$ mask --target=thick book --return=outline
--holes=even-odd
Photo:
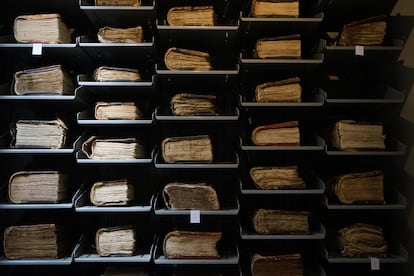
[[[115,256],[132,256],[136,251],[136,233],[135,229],[131,226],[125,226],[123,227],[111,227],[103,228],[99,229],[96,233],[95,240],[95,244],[98,255],[102,257]]]
[[[97,37],[99,42],[104,43],[142,43],[143,39],[143,31],[141,26],[134,27],[130,28],[115,28],[106,26],[98,30]]]
[[[250,267],[251,272],[253,276],[304,276],[304,268],[302,255],[299,253],[291,254],[269,255],[263,255],[256,253],[252,256]]]
[[[298,35],[291,35],[269,38],[264,38],[257,40],[255,47],[256,53],[259,59],[273,58],[292,58],[296,59],[301,58],[302,53],[301,52],[301,36],[297,34]]]
[[[7,227],[4,232],[3,246],[6,258],[11,259],[54,259],[63,257],[67,252],[67,235],[63,226],[58,224],[36,224],[34,225],[23,225]]]
[[[383,127],[382,123],[378,122],[368,122],[348,120],[341,120],[336,123],[331,133],[332,145],[333,146],[339,149],[347,151],[368,150],[385,150],[385,138],[383,134]]]
[[[139,70],[130,68],[111,67],[105,66],[101,66],[96,69],[94,73],[94,78],[96,81],[103,82],[117,81],[122,82],[134,82],[139,81],[141,80],[141,76],[139,72]]]
[[[301,102],[302,87],[300,83],[301,79],[298,77],[291,78],[279,81],[269,82],[263,83],[255,87],[255,98],[256,102],[262,103],[275,102]]]
[[[253,143],[258,146],[300,146],[300,130],[298,126],[299,125],[298,121],[290,121],[281,123],[267,125],[256,127],[252,132],[251,139]]]
[[[169,70],[180,70],[203,71],[207,71],[212,69],[210,61],[210,55],[206,52],[199,51],[187,49],[172,47],[167,50],[164,57],[164,61],[166,66]]]
[[[71,78],[68,73],[64,70],[61,65],[53,65],[49,66],[41,67],[19,71],[14,74],[14,81],[13,92],[17,95],[34,95],[38,94],[43,95],[62,95],[73,94],[73,83]]]
[[[93,159],[134,159],[145,158],[146,152],[144,145],[140,141],[135,138],[100,138],[92,135],[89,139],[82,144],[82,150],[88,158]]]
[[[134,102],[96,102],[94,112],[95,119],[100,120],[134,120],[141,119],[143,115],[141,111]]]
[[[15,204],[34,203],[59,203],[67,200],[69,196],[68,175],[57,171],[20,171],[15,173],[10,177],[8,185],[8,197],[11,203]]]
[[[308,220],[311,213],[304,211],[290,211],[278,210],[262,209],[258,209],[254,214],[252,220],[253,226],[256,233],[261,234],[269,235],[270,234],[309,234],[309,224]]]
[[[364,223],[356,223],[349,226],[342,228],[339,232],[339,237],[340,251],[342,256],[349,257],[386,257],[388,248],[386,239],[385,240],[382,228],[378,226]]]
[[[217,248],[217,244],[221,239],[223,233],[217,232],[202,232],[184,231],[180,231],[176,230],[168,233],[166,235],[163,242],[163,251],[166,258],[173,259],[216,259],[221,258]]]
[[[213,6],[183,6],[179,7],[174,7],[169,10],[167,14],[167,21],[169,25],[174,26],[213,26],[215,23],[215,15],[214,11]]]
[[[300,12],[299,7],[299,0],[253,0],[251,7],[251,15],[254,17],[299,17]]]
[[[162,154],[163,158],[166,163],[193,162],[202,163],[209,163],[213,162],[213,150],[212,143],[208,135],[197,135],[195,136],[170,137],[163,140],[161,145],[162,149]]]
[[[95,0],[95,5],[98,6],[127,6],[136,7],[141,5],[141,1],[139,0]]]
[[[135,194],[134,187],[133,183],[131,183],[126,179],[118,179],[120,180],[102,181],[96,182],[92,185],[90,193],[90,200],[93,205],[98,206],[125,206],[134,200]]]
[[[173,115],[180,116],[212,116],[217,115],[216,110],[215,104],[216,100],[216,96],[212,95],[204,95],[184,93],[180,93],[173,96],[170,102],[171,112],[172,110]]]
[[[250,169],[250,176],[254,183],[258,189],[268,190],[295,189],[302,189],[306,187],[305,181],[303,179],[300,175],[297,166],[269,166],[265,167],[254,167]]]
[[[13,137],[12,141],[11,146],[15,148],[38,148],[57,149],[61,148],[65,145],[68,127],[59,119],[54,120],[18,120],[15,125],[11,130],[12,137]]]
[[[342,46],[353,46],[357,45],[366,46],[371,46],[380,45],[383,43],[386,32],[387,24],[386,20],[386,16],[381,15],[361,20],[355,21],[345,25],[342,30],[339,36],[338,40],[337,45]]]
[[[168,209],[185,210],[219,210],[220,206],[217,194],[214,188],[204,183],[191,184],[174,182],[166,185],[163,189],[162,193],[165,204]]]
[[[14,21],[14,26],[13,30],[16,41],[22,43],[31,43],[54,44],[60,44],[71,43],[71,35],[70,31],[61,18],[60,14],[37,14],[33,15],[22,15],[17,17]]]

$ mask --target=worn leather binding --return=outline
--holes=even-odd
[[[130,28],[115,28],[106,26],[98,30],[97,37],[99,42],[104,43],[142,43],[143,39],[143,31],[141,26]]]
[[[253,144],[260,146],[300,146],[300,131],[298,125],[299,125],[298,121],[290,121],[281,123],[267,125],[256,127],[253,131],[251,137]]]
[[[254,17],[299,17],[299,0],[253,0],[251,7],[251,15]]]
[[[211,26],[215,25],[215,16],[213,6],[182,6],[180,7],[174,7],[169,10],[167,14],[167,21],[169,25],[174,26]]]
[[[259,234],[309,234],[309,225],[308,220],[311,213],[304,211],[290,211],[278,210],[262,209],[258,209],[254,214],[252,219],[254,230]]]
[[[97,81],[105,82],[106,81],[118,81],[133,82],[140,81],[141,79],[140,73],[137,69],[125,68],[115,67],[101,66],[96,69],[94,73],[94,79]]]
[[[187,210],[185,209],[198,210],[219,210],[220,206],[217,194],[213,187],[209,186],[204,183],[191,184],[175,182],[174,183],[170,183],[165,186],[162,193],[165,204],[168,209]]]
[[[93,159],[134,159],[145,158],[146,153],[144,145],[140,141],[135,138],[100,138],[92,135],[89,139],[82,144],[82,150],[88,158]]]
[[[296,59],[301,58],[301,37],[299,34],[291,35],[269,38],[264,38],[257,40],[255,47],[256,53],[259,59],[273,58],[294,58]]]
[[[204,95],[184,93],[180,93],[173,96],[170,102],[170,104],[173,115],[180,116],[212,116],[217,115],[215,106],[216,96],[210,95]]]
[[[142,113],[140,109],[136,106],[134,102],[97,102],[95,105],[95,112],[94,112],[96,120],[136,120],[142,118]]]
[[[221,257],[217,249],[217,244],[220,240],[223,234],[219,232],[202,232],[184,231],[180,231],[176,230],[168,233],[166,235],[163,242],[163,251],[166,258],[173,259],[217,259]]]
[[[101,257],[116,256],[131,256],[135,253],[136,249],[136,233],[135,229],[131,226],[125,226],[121,227],[111,227],[103,228],[99,229],[96,233],[95,239],[95,243],[97,252]]]
[[[355,21],[345,25],[339,36],[338,40],[337,45],[342,46],[356,46],[354,45],[371,46],[380,45],[383,43],[386,32],[387,24],[385,15],[376,16],[368,18],[361,20]]]
[[[279,81],[262,83],[255,88],[255,100],[260,103],[273,102],[301,102],[302,87],[300,83],[301,79],[299,77],[291,78]]]
[[[163,140],[161,145],[162,149],[162,154],[163,158],[166,163],[193,162],[202,163],[209,163],[213,162],[213,149],[211,141],[208,135],[197,135],[195,136],[171,137]]]
[[[254,183],[258,189],[268,190],[275,189],[273,190],[284,189],[302,189],[306,187],[305,181],[303,179],[300,175],[297,166],[269,166],[267,167],[255,167],[251,168],[249,172],[252,179]]]
[[[169,70],[180,70],[203,71],[207,71],[212,69],[210,62],[210,55],[206,52],[199,51],[187,49],[172,47],[167,50],[164,57],[164,61],[166,66]]]
[[[139,0],[95,0],[95,5],[98,6],[131,6],[136,7],[141,5],[141,1]]]
[[[90,200],[93,205],[98,206],[125,206],[129,204],[133,200],[135,196],[134,187],[133,183],[129,183],[127,179],[119,179],[121,180],[103,181],[95,182],[91,188],[90,195]]]
[[[300,253],[292,254],[270,255],[263,255],[255,253],[251,260],[250,269],[253,276],[300,276],[304,275],[304,269],[302,256]]]

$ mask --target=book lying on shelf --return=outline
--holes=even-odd
[[[207,71],[212,69],[210,62],[210,55],[206,52],[199,51],[187,49],[172,47],[167,50],[164,57],[164,61],[166,66],[169,70],[182,70],[203,71]]]
[[[120,179],[118,180],[106,181],[102,181],[96,182],[92,185],[90,193],[90,200],[93,205],[98,206],[125,206],[134,200],[135,194],[134,187],[133,183],[128,182],[128,180],[124,179]]]
[[[166,163],[193,162],[209,163],[213,162],[213,152],[212,143],[208,135],[198,135],[194,136],[172,137],[163,140],[161,145],[162,149],[162,154],[163,158]]]
[[[98,6],[131,6],[136,7],[141,5],[141,1],[139,0],[95,0],[95,5]]]
[[[334,193],[342,204],[385,204],[384,197],[384,179],[382,171],[368,171],[370,172],[355,173],[347,174],[338,176],[334,185],[333,189]]]
[[[291,78],[279,81],[263,83],[255,87],[255,100],[260,103],[273,102],[301,102],[302,87],[300,83],[301,79],[299,77]]]
[[[143,39],[143,31],[141,26],[134,27],[130,28],[115,28],[106,26],[98,30],[97,37],[99,42],[104,43],[142,43]]]
[[[17,204],[28,203],[59,203],[67,200],[69,196],[68,175],[57,171],[20,171],[15,173],[10,177],[8,185],[8,197],[11,203]]]
[[[356,223],[349,226],[342,228],[339,232],[339,237],[340,249],[342,256],[349,257],[386,257],[388,248],[387,243],[384,237],[383,231],[381,227],[374,225],[362,223]]]
[[[268,190],[289,189],[302,189],[306,186],[305,182],[299,173],[297,166],[269,166],[267,167],[254,167],[250,169],[250,176],[254,183],[258,189]]]
[[[290,211],[278,210],[262,209],[258,209],[254,214],[252,219],[254,230],[259,234],[301,234],[309,234],[309,225],[308,220],[311,213],[304,211]]]
[[[15,127],[11,129],[11,133],[13,137],[12,141],[11,146],[17,148],[38,148],[57,149],[61,148],[65,145],[67,132],[68,129],[64,122],[59,119],[54,120],[18,120],[15,125]]]
[[[215,22],[215,16],[213,6],[183,6],[179,7],[174,7],[169,10],[167,14],[167,21],[170,26],[213,26]]]
[[[4,238],[3,243],[4,247],[4,251],[6,258],[11,259],[54,259],[63,257],[67,250],[67,235],[63,226],[58,224],[37,224],[33,225],[23,225],[7,227],[4,232]]]
[[[165,204],[168,209],[187,210],[219,210],[220,206],[217,194],[214,188],[204,183],[191,184],[174,182],[166,185],[163,189],[162,193],[164,200]]]
[[[254,17],[299,17],[299,0],[253,0],[251,8],[251,15]]]
[[[170,102],[170,104],[173,115],[182,116],[201,116],[205,115],[208,116],[212,116],[217,115],[215,106],[216,96],[212,95],[204,95],[184,93],[180,93],[173,96]]]
[[[386,20],[386,16],[381,15],[357,21],[352,22],[344,26],[339,36],[337,44],[339,46],[354,46],[358,45],[365,46],[371,46],[380,45],[383,43],[386,32],[387,24]]]
[[[14,21],[14,36],[17,42],[24,43],[31,43],[54,44],[65,44],[71,43],[71,34],[68,28],[62,20],[60,14],[36,14],[34,15],[22,15],[17,17]]]
[[[140,81],[141,77],[139,71],[140,70],[128,68],[111,67],[105,66],[101,66],[96,69],[94,73],[94,78],[96,81],[103,82],[110,81],[129,82],[133,82]]]
[[[175,230],[166,234],[163,243],[163,251],[166,258],[173,259],[214,259],[221,258],[217,248],[217,244],[220,240],[223,234],[219,232],[204,232],[182,231]]]
[[[298,125],[299,125],[298,121],[290,121],[281,123],[266,125],[257,127],[252,131],[251,139],[254,145],[261,146],[300,146],[300,131]]]
[[[297,58],[297,59],[301,58],[301,36],[298,34],[294,35],[290,35],[271,38],[264,38],[257,40],[255,47],[256,53],[258,57],[262,59],[271,58]]]
[[[62,95],[73,94],[73,83],[71,78],[68,73],[64,71],[61,65],[51,65],[53,66],[48,66],[30,69],[19,71],[14,74],[14,87],[13,92],[17,95],[41,94],[48,95]]]
[[[367,122],[348,120],[341,120],[336,123],[333,130],[331,134],[332,141],[332,145],[337,148],[343,150],[347,151],[368,150],[385,150],[385,144],[384,142],[385,138],[383,134],[383,127],[382,123],[378,122]]]
[[[131,256],[135,253],[136,249],[136,233],[135,229],[131,226],[127,226],[123,227],[111,227],[103,228],[99,229],[96,233],[95,240],[95,244],[98,255],[102,257],[115,256]]]
[[[106,267],[104,272],[99,276],[147,276],[151,275],[150,273],[143,268],[133,267],[132,267],[112,266],[114,267]]]
[[[134,120],[141,119],[143,115],[141,111],[134,102],[97,102],[95,105],[95,109],[94,113],[95,119],[100,120]]]
[[[88,158],[93,159],[134,159],[145,158],[146,153],[144,145],[139,141],[135,138],[101,138],[93,136],[86,141],[82,144],[82,150]]]
[[[302,256],[300,253],[293,254],[271,255],[263,255],[255,253],[251,260],[250,269],[253,276],[283,276],[287,275],[292,276],[304,276],[304,268]]]

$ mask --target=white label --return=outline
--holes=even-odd
[[[33,44],[32,53],[32,55],[42,55],[42,44]]]
[[[364,56],[364,46],[357,45],[356,47],[355,45],[355,55],[360,56]]]
[[[372,257],[370,258],[371,264],[371,270],[378,270],[376,271],[380,270],[380,263],[379,258]]]
[[[200,210],[191,210],[190,213],[190,223],[195,224],[199,224],[200,222]]]

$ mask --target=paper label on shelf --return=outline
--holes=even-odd
[[[370,258],[371,264],[371,270],[380,270],[380,263],[379,258],[372,257]]]
[[[357,45],[356,47],[355,45],[355,55],[360,56],[364,56],[364,46]]]
[[[33,43],[32,54],[33,55],[42,55],[42,44],[35,43],[34,45]]]
[[[190,223],[195,224],[199,224],[200,222],[200,210],[191,210],[190,213]]]

